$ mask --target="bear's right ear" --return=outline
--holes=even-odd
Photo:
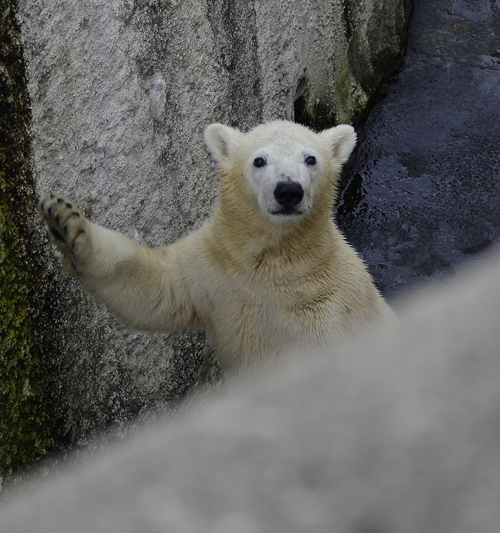
[[[204,136],[204,140],[206,145],[214,160],[218,163],[222,163],[227,160],[230,156],[236,143],[242,134],[239,130],[220,124],[211,124],[205,129]]]

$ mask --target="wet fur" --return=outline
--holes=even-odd
[[[41,211],[56,245],[62,253],[66,269],[80,279],[86,289],[134,327],[154,331],[204,330],[213,344],[223,370],[241,368],[263,360],[275,361],[297,347],[325,347],[342,341],[356,329],[391,312],[377,291],[362,261],[346,242],[333,222],[332,209],[341,165],[352,151],[353,137],[348,128],[316,134],[301,126],[285,122],[275,122],[260,126],[247,134],[218,125],[209,127],[205,136],[208,147],[219,166],[221,179],[219,200],[212,217],[197,231],[168,246],[152,249],[88,221],[72,202],[54,194],[46,196],[41,203]],[[276,223],[260,210],[255,195],[248,181],[248,161],[256,147],[263,145],[272,147],[276,140],[283,145],[277,150],[285,150],[289,139],[313,145],[321,160],[321,173],[310,212],[290,221]],[[335,142],[349,145],[336,146]]]

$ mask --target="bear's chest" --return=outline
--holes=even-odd
[[[233,283],[227,278],[224,290],[220,291],[214,303],[212,340],[222,366],[232,366],[233,362],[250,364],[261,359],[275,359],[286,354],[300,345],[314,345],[325,335],[324,326],[329,322],[327,318],[331,313],[331,300],[324,294],[317,297],[295,287],[262,285],[257,283]]]

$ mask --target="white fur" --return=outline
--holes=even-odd
[[[52,194],[42,199],[41,210],[54,241],[63,255],[66,269],[81,280],[85,288],[133,326],[149,330],[204,330],[213,343],[222,368],[240,368],[262,360],[273,361],[300,347],[319,348],[337,343],[376,318],[390,314],[389,309],[375,288],[362,262],[340,234],[332,219],[331,212],[339,171],[354,147],[356,136],[351,126],[343,125],[317,134],[302,126],[286,122],[272,122],[258,127],[246,134],[219,124],[208,126],[204,140],[221,173],[221,189],[218,205],[213,215],[200,230],[168,246],[152,249],[88,221],[70,201]],[[276,187],[279,182],[299,184],[304,196],[286,215],[276,213],[282,206],[277,203]],[[255,166],[256,157],[264,159],[265,165]]]

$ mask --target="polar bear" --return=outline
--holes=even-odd
[[[66,269],[80,280],[86,290],[104,302],[108,308],[134,327],[151,331],[204,330],[224,371],[240,369],[262,361],[276,361],[293,351],[331,347],[374,320],[392,314],[388,306],[377,290],[361,259],[345,240],[333,221],[332,212],[340,170],[356,143],[356,134],[350,125],[341,125],[316,133],[304,126],[286,121],[273,121],[256,127],[247,134],[221,124],[212,124],[205,129],[205,142],[220,171],[220,194],[213,214],[200,229],[170,245],[154,249],[88,221],[72,201],[52,193],[41,199],[40,208],[51,237],[61,252]]]

